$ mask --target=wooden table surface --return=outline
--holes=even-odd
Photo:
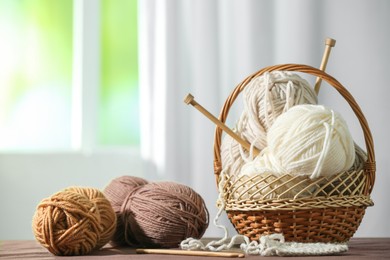
[[[348,244],[349,246],[349,251],[345,253],[335,256],[326,256],[304,257],[305,260],[314,259],[326,260],[329,259],[381,259],[390,259],[390,238],[352,238]],[[44,248],[37,242],[32,240],[31,240],[23,241],[0,241],[0,259],[65,259],[68,257],[57,257],[53,255]],[[88,255],[84,256],[75,256],[68,259],[72,260],[85,259],[140,259],[149,260],[147,259],[160,260],[171,259],[175,260],[184,259],[195,259],[199,260],[204,259],[225,259],[220,257],[188,256],[164,255],[141,255],[135,253],[135,249],[123,247],[116,248],[108,245],[100,250],[95,251]],[[262,257],[251,255],[245,257],[250,259]],[[302,259],[302,257],[288,257],[287,259]],[[282,257],[273,257],[270,259],[286,259]]]

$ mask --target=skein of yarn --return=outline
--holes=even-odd
[[[236,127],[250,143],[255,142],[260,150],[266,146],[266,134],[268,130],[279,116],[294,106],[300,104],[317,104],[317,97],[314,91],[306,80],[302,78],[297,74],[286,71],[275,71],[265,73],[261,76],[254,78],[246,87],[243,92],[244,104],[244,111]]]
[[[125,204],[126,211],[125,216],[128,227],[135,235],[140,245],[148,247],[177,247],[181,241],[189,237],[201,238],[208,226],[209,216],[208,211],[201,196],[188,186],[172,182],[148,183],[135,191]]]
[[[322,176],[330,176],[350,169],[355,160],[355,149],[353,140],[346,123],[339,113],[320,105],[297,105],[287,111],[278,117],[268,132],[267,139],[268,146],[262,152],[253,162],[249,163],[242,168],[242,173],[247,175],[271,172],[277,175],[285,174],[300,175],[307,175],[312,179]]]
[[[130,245],[137,244],[137,240],[131,232],[128,232],[125,234],[126,229],[125,226],[123,214],[124,210],[122,207],[123,204],[128,198],[137,188],[142,186],[148,183],[148,181],[142,178],[133,176],[122,176],[112,180],[105,188],[103,192],[107,198],[110,202],[114,210],[117,217],[117,227],[110,243],[115,246],[126,245]]]
[[[93,249],[98,249],[107,243],[111,238],[115,230],[116,224],[116,217],[110,203],[98,189],[81,187],[70,187],[42,200],[39,204],[34,215],[32,225],[34,235],[38,242],[52,253],[61,256],[84,255],[90,253]]]
[[[177,247],[181,241],[189,237],[201,238],[208,226],[209,220],[209,215],[204,201],[201,196],[188,186],[172,182],[163,182],[145,183],[141,180],[136,180],[135,186],[127,187],[128,182],[134,177],[127,177],[122,177],[122,182],[115,180],[106,187],[105,192],[113,205],[122,205],[117,207],[118,225],[123,230],[118,232],[123,237],[115,236],[117,243],[123,243],[131,246],[164,248],[173,247]],[[122,196],[107,195],[116,189]],[[128,179],[125,185],[123,179]]]
[[[317,104],[317,97],[314,91],[306,80],[302,78],[297,74],[285,71],[275,71],[265,73],[261,76],[253,78],[248,84],[243,91],[244,109],[236,126],[236,133],[240,135],[243,139],[255,146],[261,151],[267,146],[267,134],[268,130],[276,119],[283,113],[292,107],[299,104]],[[222,142],[221,151],[222,167],[232,175],[238,175],[248,155],[243,153],[238,142],[226,134]]]

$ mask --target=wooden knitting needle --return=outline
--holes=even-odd
[[[228,257],[233,258],[237,257],[240,258],[244,258],[245,254],[241,253],[231,252],[220,252],[200,251],[191,251],[175,249],[136,249],[136,253],[139,254],[162,254],[175,255],[196,256],[200,256],[221,257]]]
[[[187,105],[190,104],[193,106],[223,130],[239,143],[246,149],[250,152],[250,144],[244,140],[229,128],[222,122],[214,116],[198,103],[195,101],[194,97],[190,94],[189,94],[185,97],[184,101]],[[255,157],[259,154],[259,150],[254,147],[253,148],[253,153]]]
[[[335,40],[331,38],[327,38],[325,41],[325,48],[322,60],[320,67],[320,70],[325,71],[326,67],[329,57],[331,49],[331,48],[335,46],[336,40]],[[322,80],[320,77],[317,77],[314,89],[316,94],[318,95],[320,88],[320,87]]]

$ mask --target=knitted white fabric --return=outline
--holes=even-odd
[[[241,244],[241,249],[248,254],[258,254],[262,256],[297,256],[320,255],[332,255],[337,254],[348,251],[348,247],[347,244],[315,243],[305,243],[289,242],[285,242],[283,234],[270,234],[272,235],[261,236],[259,242],[253,241],[248,244]]]
[[[259,241],[251,241],[245,236],[241,235],[237,235],[231,238],[230,241],[222,239],[217,241],[212,241],[205,245],[199,240],[191,238],[182,241],[181,246],[182,250],[202,250],[217,251],[228,250],[240,243],[240,249],[246,254],[250,255],[273,256],[299,256],[322,255],[336,255],[348,251],[348,245],[344,243],[337,244],[325,243],[308,243],[286,242],[285,243],[283,234],[272,234],[259,237]]]

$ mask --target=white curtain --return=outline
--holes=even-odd
[[[322,1],[300,0],[291,1],[281,0],[196,0],[139,0],[141,115],[141,136],[142,156],[146,161],[145,170],[150,178],[173,180],[189,185],[203,196],[213,218],[216,212],[215,202],[217,198],[216,186],[213,171],[213,141],[215,125],[193,108],[184,104],[183,99],[188,92],[192,93],[197,101],[217,117],[226,98],[232,89],[248,75],[266,66],[283,63],[301,63],[318,67],[321,61],[325,37],[331,37],[337,40],[336,46],[332,51],[327,70],[350,90],[362,108],[368,120],[376,142],[377,180],[373,195],[376,206],[368,209],[357,236],[390,236],[390,224],[384,227],[379,223],[387,223],[386,216],[390,214],[390,207],[386,200],[390,193],[386,185],[390,185],[388,149],[390,145],[388,135],[390,102],[387,102],[390,92],[386,77],[390,70],[390,53],[388,49],[390,38],[390,2],[386,0],[336,0]],[[361,131],[355,117],[342,99],[324,83],[320,95],[320,101],[337,109],[345,116],[358,143],[364,146]],[[228,125],[232,126],[240,113],[240,104],[229,115]],[[215,236],[222,235],[211,224],[206,235]],[[222,221],[228,225],[226,218]]]

